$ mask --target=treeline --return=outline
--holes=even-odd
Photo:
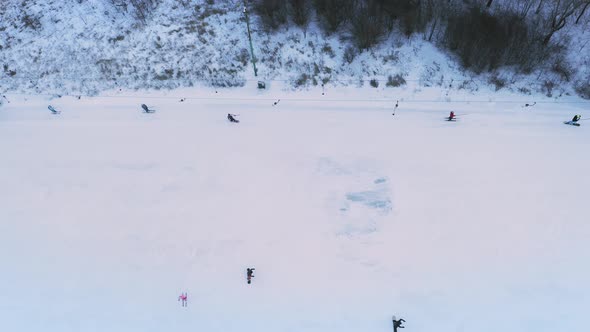
[[[305,28],[314,19],[326,34],[338,33],[348,36],[359,50],[369,49],[380,42],[394,30],[407,35],[420,34],[426,39],[448,49],[458,56],[464,67],[479,72],[493,70],[503,66],[512,66],[523,72],[529,72],[550,61],[559,61],[564,45],[554,39],[554,35],[568,25],[580,23],[590,11],[590,0],[381,0],[250,0],[245,3],[254,7],[264,27],[270,31],[292,24]],[[556,68],[567,80],[569,75],[568,69],[563,66]]]

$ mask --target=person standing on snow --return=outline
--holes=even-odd
[[[182,307],[187,307],[187,300],[188,298],[187,293],[181,293],[181,294],[178,299],[178,301],[182,301]]]
[[[406,328],[401,324],[406,321],[402,318],[401,318],[398,320],[395,319],[395,316],[393,316],[393,324],[394,332],[397,332],[397,329],[400,328]]]
[[[251,280],[254,276],[253,273],[255,269],[256,268],[247,268],[247,283],[250,284],[251,284]]]

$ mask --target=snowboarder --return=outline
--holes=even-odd
[[[147,105],[143,104],[141,104],[141,108],[143,109],[143,112],[148,113],[155,113],[155,110],[153,109],[149,109]]]
[[[181,307],[187,307],[187,301],[188,297],[187,293],[180,293],[182,294],[178,297],[178,301],[182,301],[181,305],[183,306]]]
[[[51,112],[53,114],[58,114],[61,112],[57,110],[52,106],[50,105],[49,104],[48,108]]]
[[[256,268],[247,268],[247,283],[250,284],[251,284],[251,280],[254,276],[253,273],[255,269]]]
[[[394,332],[397,332],[397,329],[400,328],[406,328],[401,324],[406,321],[402,318],[401,318],[398,320],[397,321],[395,316],[393,316],[393,324]]]
[[[456,120],[455,114],[454,111],[450,111],[449,118],[448,116],[447,121],[452,121]]]
[[[239,120],[235,119],[236,115],[237,116],[236,114],[232,114],[228,113],[227,117],[229,121],[235,123],[239,123]]]
[[[578,126],[579,128],[580,124],[577,122],[581,120],[581,115],[575,115],[572,120],[568,121],[565,121],[564,124],[572,125],[574,126]]]

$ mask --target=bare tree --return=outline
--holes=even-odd
[[[145,23],[149,15],[159,4],[160,0],[110,0],[112,4],[120,10],[125,13],[130,11],[130,6],[133,15],[139,20],[144,23]]]
[[[581,8],[580,13],[577,18],[575,22],[575,24],[578,24],[580,20],[584,15],[586,12],[586,11],[590,6],[590,0],[586,0],[588,1],[582,1],[581,6],[580,4]]]
[[[539,14],[541,11],[543,7],[544,1],[545,0],[539,0],[539,3],[535,12],[537,14]]]
[[[544,46],[548,45],[553,35],[558,31],[565,27],[568,19],[570,17],[575,13],[582,4],[579,0],[555,0],[553,4],[549,13],[548,20],[549,23],[547,27],[548,31],[545,36],[542,43]]]
[[[519,15],[522,19],[526,18],[528,14],[533,6],[535,4],[536,0],[520,0],[516,2],[517,9],[516,7],[516,9]]]
[[[310,15],[310,7],[309,0],[289,0],[290,7],[289,8],[294,23],[297,25],[302,27],[307,25]]]

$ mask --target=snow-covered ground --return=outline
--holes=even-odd
[[[394,98],[375,88],[328,91],[323,97],[319,90],[281,95],[247,93],[245,89],[220,91],[114,92],[95,97],[48,99],[38,96],[6,95],[11,102],[0,109],[0,320],[3,331],[318,331],[391,331],[391,315],[405,318],[407,332],[488,331],[586,331],[587,310],[590,306],[590,227],[586,208],[590,194],[590,120],[577,127],[562,124],[576,113],[590,118],[588,103],[545,102],[526,109],[512,97],[479,98],[479,102],[427,102],[427,98],[401,101],[395,116],[391,115]],[[245,267],[257,268],[252,285],[245,284]],[[190,295],[188,308],[182,308],[176,297],[185,290]],[[225,118],[227,112],[239,113],[240,124],[231,124]],[[457,123],[442,120],[452,109],[461,117]],[[139,112],[141,102],[157,110],[153,115]],[[53,116],[46,108],[50,103],[63,113]]]

